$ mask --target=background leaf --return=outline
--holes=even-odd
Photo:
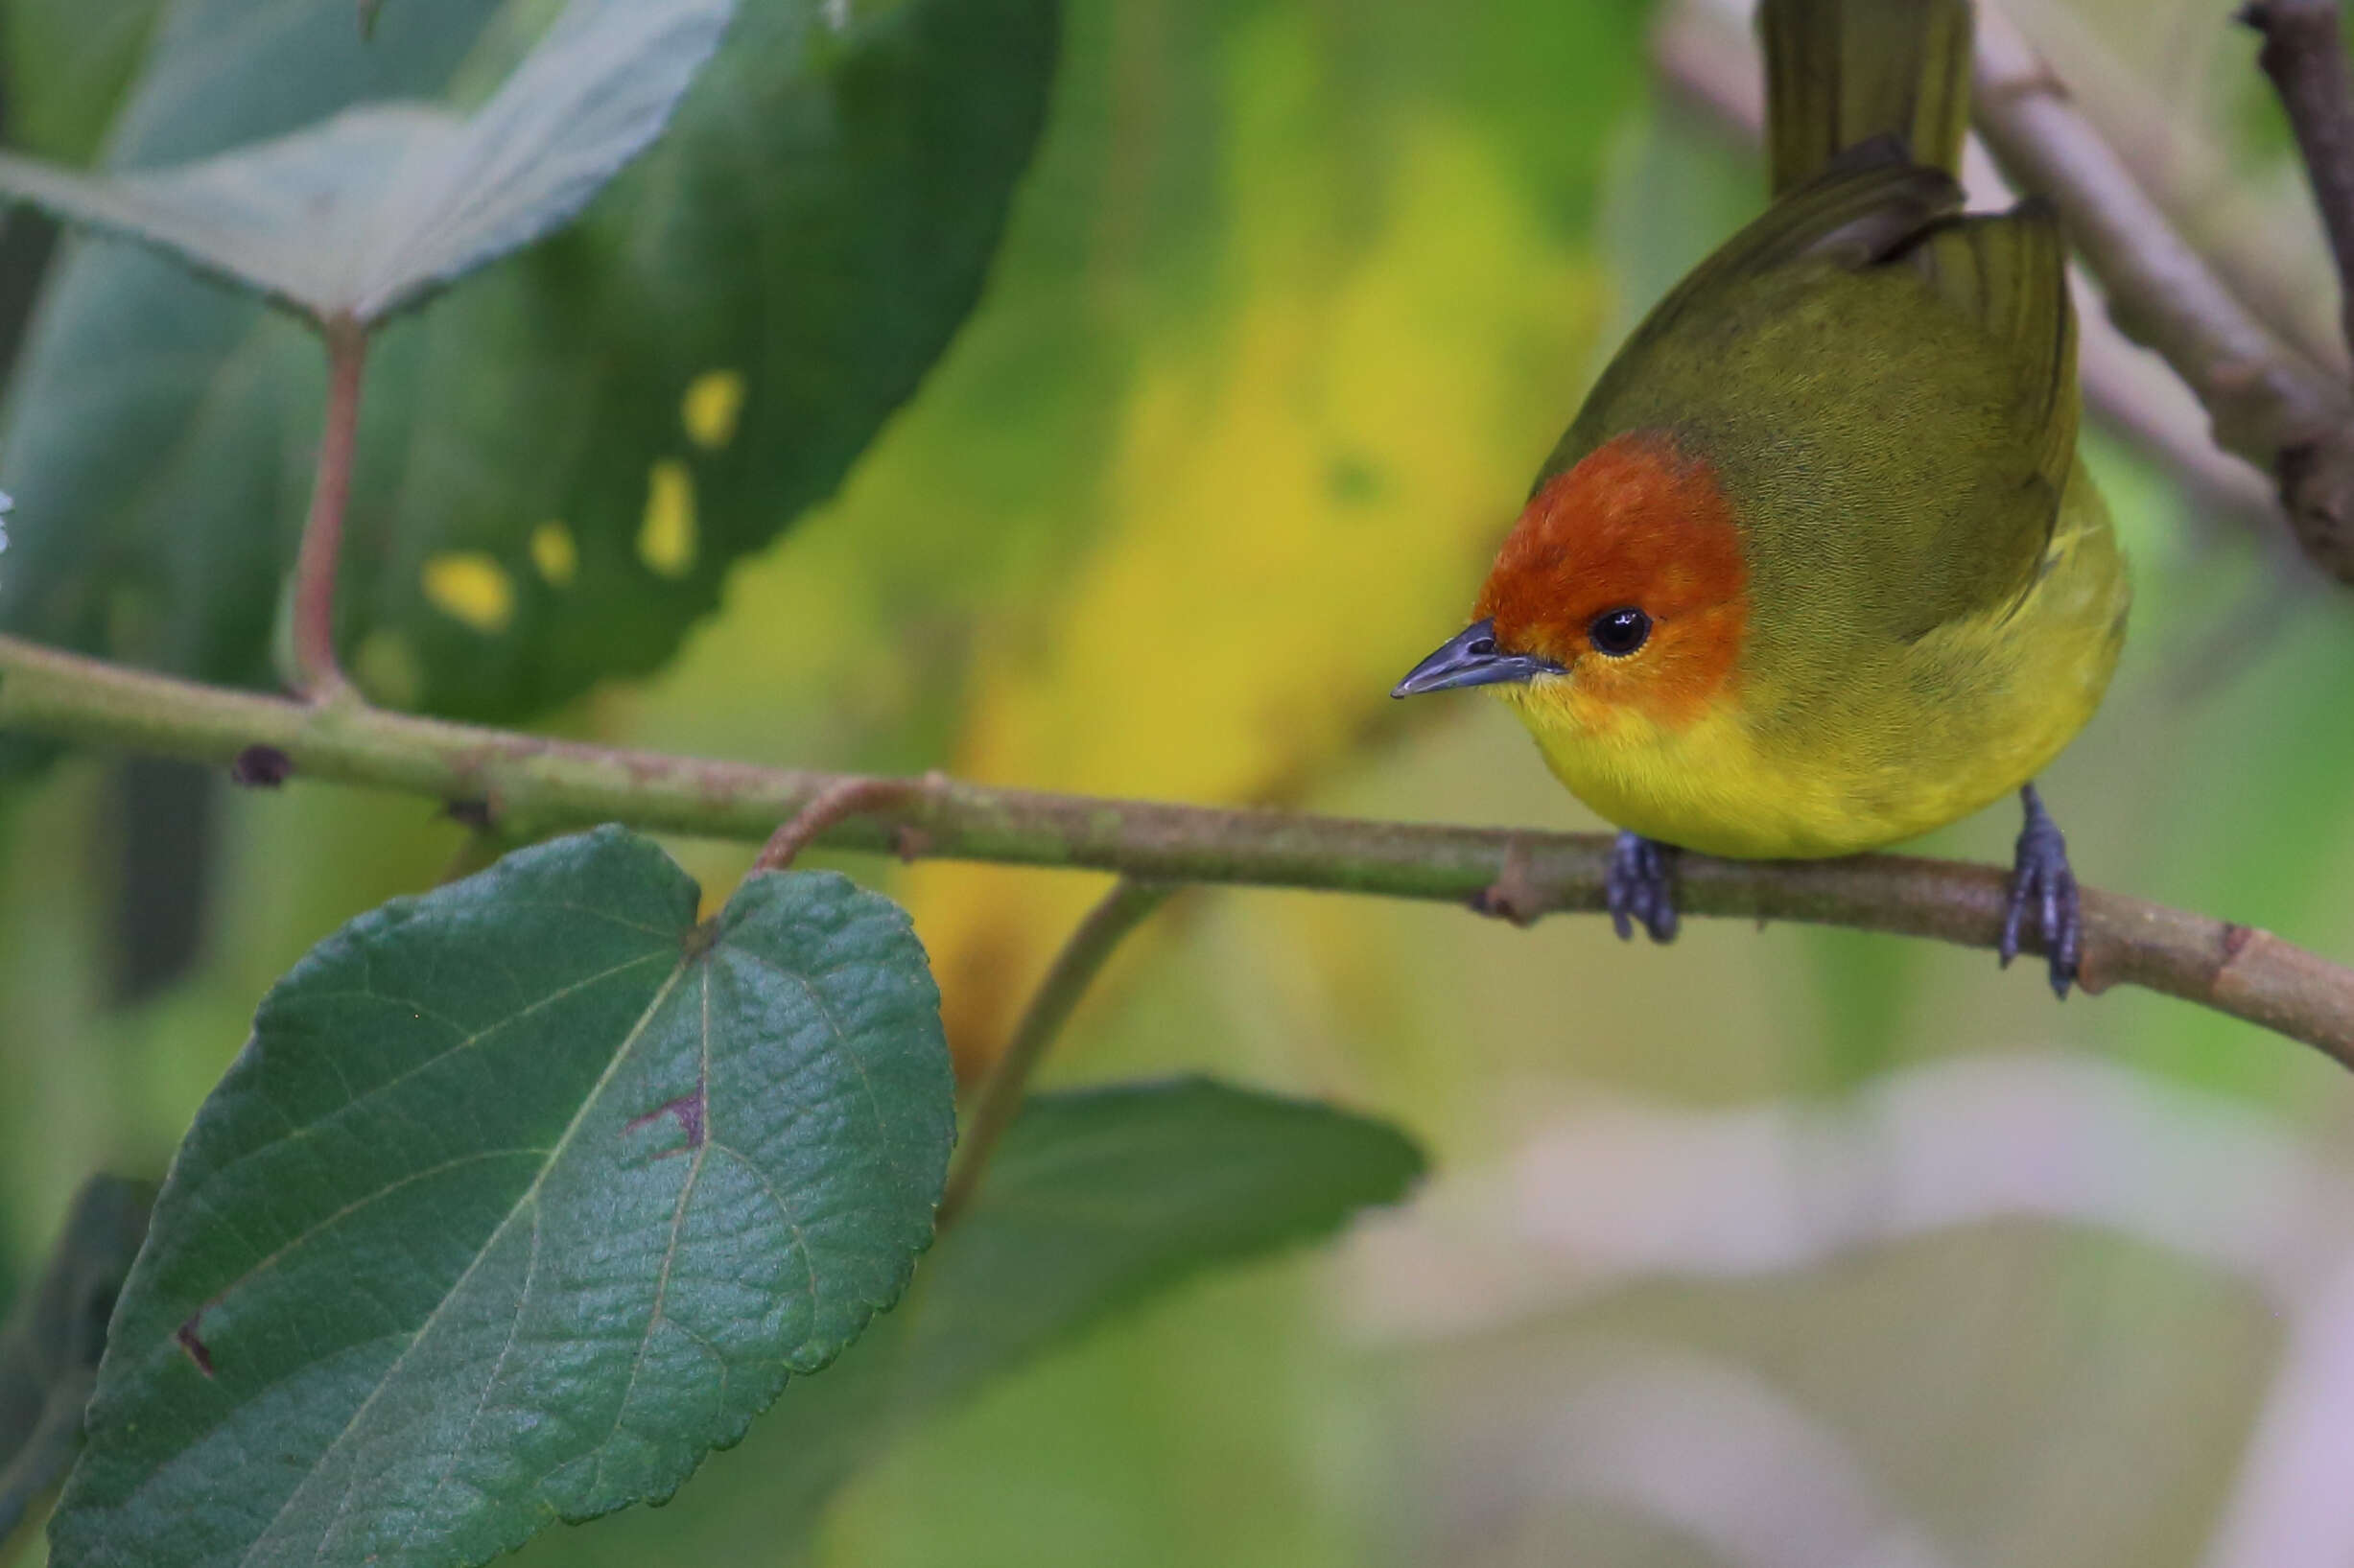
[[[1606,304],[1598,276],[1557,229],[1555,208],[1590,199],[1599,148],[1570,139],[1559,184],[1531,181],[1489,131],[1484,109],[1421,100],[1377,141],[1351,134],[1347,107],[1377,43],[1392,42],[1448,61],[1511,27],[1429,9],[1426,21],[1272,6],[1231,27],[1222,60],[1235,75],[1234,112],[1208,146],[1224,214],[1232,306],[1174,321],[1147,341],[1100,438],[1106,466],[1092,503],[1101,522],[1031,602],[1002,603],[975,638],[970,694],[947,766],[963,777],[1084,791],[1232,802],[1293,801],[1381,726],[1437,721],[1388,700],[1398,674],[1456,626],[1543,450],[1565,421]],[[1000,868],[924,863],[906,886],[947,994],[951,1041],[968,1065],[996,1049],[1028,988],[1094,892],[1083,880],[1009,875]],[[1634,40],[1628,19],[1590,6],[1515,35],[1515,54],[1547,59],[1608,59]],[[1608,112],[1604,92],[1579,101],[1575,114]]]
[[[731,1443],[792,1373],[820,1369],[899,1295],[930,1232],[953,1132],[952,1092],[932,984],[902,913],[831,872],[751,878],[709,926],[695,924],[695,886],[650,842],[610,828],[522,852],[480,876],[361,918],[317,949],[264,1000],[249,1046],[197,1120],[158,1204],[152,1242],[123,1297],[90,1419],[90,1442],[52,1527],[59,1563],[483,1562],[552,1523],[668,1496],[710,1446]]]
[[[4,1547],[34,1501],[62,1479],[72,1461],[106,1342],[106,1322],[144,1235],[154,1189],[143,1182],[98,1175],[80,1189],[43,1275],[18,1299],[0,1331],[0,1549]]]
[[[34,159],[0,154],[0,192],[38,203],[54,216],[153,246],[195,268],[285,302],[318,320],[343,316],[368,323],[571,221],[610,177],[652,142],[726,27],[734,0],[576,0],[493,98],[468,118],[416,104],[355,108],[293,135],[159,172],[93,178]]]
[[[0,45],[10,65],[6,125],[8,144],[52,158],[80,163],[95,153],[166,0],[12,0],[0,9]]]
[[[1397,1203],[1424,1171],[1422,1154],[1397,1128],[1331,1107],[1190,1078],[1033,1096],[1007,1134],[971,1207],[926,1260],[907,1298],[825,1375],[796,1388],[720,1465],[725,1474],[758,1472],[762,1485],[710,1498],[724,1513],[698,1522],[697,1551],[737,1551],[752,1561],[811,1529],[826,1497],[895,1438],[969,1396],[978,1387],[1116,1313],[1207,1271],[1330,1234],[1366,1207]],[[540,1545],[538,1561],[593,1564],[647,1561],[661,1554],[667,1521],[650,1517]]]
[[[945,345],[973,302],[1043,113],[1057,31],[1054,0],[922,0],[853,11],[838,29],[813,0],[785,0],[748,10],[682,105],[669,134],[575,226],[385,334],[370,369],[341,601],[346,660],[379,698],[476,716],[514,717],[577,693],[602,675],[650,669],[715,601],[726,568],[828,492]],[[39,639],[213,677],[262,682],[277,589],[299,525],[321,386],[315,348],[298,330],[143,254],[77,246],[51,283],[11,395],[0,463],[20,504],[0,598],[0,624]],[[171,12],[115,131],[113,168],[140,168],[166,150],[177,160],[294,129],[365,95],[440,93],[469,39],[503,63],[522,0],[495,13],[443,0],[394,7],[364,45],[345,8],[197,0]]]

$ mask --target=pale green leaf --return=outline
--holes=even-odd
[[[572,220],[613,176],[653,141],[727,27],[734,0],[576,0],[494,96],[470,117],[418,103],[358,105],[307,129],[181,166],[114,175],[88,176],[17,154],[0,154],[0,193],[37,203],[60,219],[151,245],[320,320],[344,317],[370,323]]]

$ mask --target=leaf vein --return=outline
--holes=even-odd
[[[535,1205],[548,1176],[554,1169],[623,1064],[626,1062],[686,970],[683,961],[671,971],[620,1046],[597,1083],[582,1099],[580,1108],[550,1152],[538,1174],[411,1337],[410,1342],[319,1454],[303,1482],[297,1484],[239,1562],[252,1565],[304,1492],[308,1480],[320,1474],[396,1379],[416,1346],[424,1343],[517,1216]],[[348,1509],[359,1488],[347,1484],[336,1513],[338,1521]],[[333,1525],[319,1537],[321,1555]]]

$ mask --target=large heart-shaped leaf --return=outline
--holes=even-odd
[[[247,1049],[199,1115],[158,1203],[152,1236],[113,1322],[84,1451],[51,1532],[59,1564],[479,1563],[543,1528],[670,1494],[711,1446],[732,1443],[792,1374],[822,1368],[901,1292],[930,1229],[953,1134],[953,1091],[931,979],[903,913],[830,872],[756,876],[705,925],[694,883],[648,840],[608,829],[519,853],[479,877],[365,915],[313,951],[264,1000]]]
[[[908,1297],[823,1376],[797,1386],[718,1467],[737,1483],[686,1492],[675,1509],[689,1518],[619,1520],[591,1536],[540,1543],[547,1568],[614,1568],[674,1556],[683,1531],[702,1560],[772,1560],[777,1548],[812,1528],[824,1499],[896,1437],[1048,1347],[1203,1272],[1331,1233],[1366,1207],[1398,1202],[1424,1168],[1417,1147],[1394,1127],[1330,1107],[1191,1078],[1035,1096],[1009,1131],[973,1205],[928,1257]]]
[[[91,177],[35,158],[0,152],[0,195],[36,202],[59,218],[153,246],[202,270],[288,304],[314,318],[371,322],[573,219],[611,176],[652,142],[726,27],[734,0],[576,0],[488,104],[469,117],[418,104],[360,106],[299,132],[173,169]]]
[[[744,9],[659,141],[576,224],[386,329],[372,358],[345,553],[341,638],[347,665],[378,698],[473,716],[511,720],[576,693],[602,675],[650,670],[715,602],[727,567],[826,495],[942,350],[973,302],[1043,116],[1055,50],[1056,0],[904,0],[891,7],[777,0]],[[209,678],[265,682],[272,615],[303,509],[322,386],[317,348],[299,329],[134,246],[83,242],[50,283],[11,394],[0,462],[22,520],[0,580],[0,627]],[[182,0],[167,19],[112,140],[117,167],[150,168],[294,131],[363,97],[438,95],[486,14],[478,0],[403,0],[363,45],[348,7],[259,0]]]

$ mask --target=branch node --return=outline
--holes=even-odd
[[[294,764],[286,752],[274,746],[256,743],[243,747],[230,763],[229,774],[231,782],[243,787],[278,788],[294,774]]]
[[[481,832],[488,832],[495,827],[498,813],[494,803],[489,797],[458,797],[444,803],[442,815],[453,821]]]
[[[1497,878],[1471,896],[1467,904],[1475,913],[1506,921],[1524,929],[1536,924],[1551,907],[1544,890],[1531,878],[1526,845],[1517,837],[1507,840]]]

